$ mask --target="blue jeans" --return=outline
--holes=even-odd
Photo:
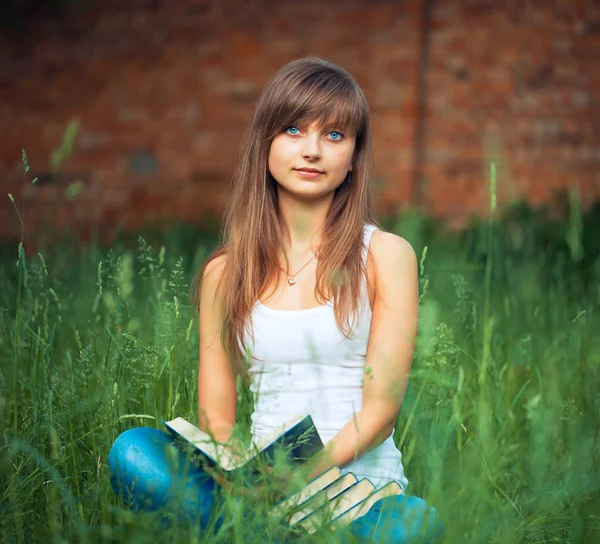
[[[132,509],[151,511],[159,510],[167,512],[181,523],[197,523],[203,528],[207,527],[223,500],[224,494],[219,485],[184,453],[175,446],[169,434],[153,428],[141,427],[125,431],[117,438],[108,455],[111,484],[114,490]],[[427,506],[422,499],[412,496],[399,495],[382,499],[375,504],[368,513],[341,530],[350,535],[353,541],[397,543],[431,543],[440,541],[444,528],[434,507]],[[217,515],[210,530],[218,530],[223,522],[222,515]],[[252,505],[247,504],[248,513],[251,517]]]

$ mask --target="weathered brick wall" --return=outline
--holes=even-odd
[[[552,190],[577,181],[586,203],[600,195],[600,61],[600,9],[585,1],[503,2],[482,0],[329,1],[326,7],[318,0],[137,1],[135,8],[124,9],[123,2],[88,2],[58,17],[43,14],[32,18],[17,40],[6,31],[0,40],[0,191],[25,199],[27,236],[31,244],[54,228],[70,228],[86,240],[95,228],[108,240],[117,227],[135,229],[150,217],[168,223],[175,218],[197,223],[210,212],[220,216],[227,196],[227,186],[240,142],[260,89],[277,68],[293,58],[310,54],[327,58],[347,68],[364,88],[372,107],[377,183],[381,183],[378,211],[384,213],[412,204],[457,226],[471,214],[487,214],[488,163],[493,158],[498,164],[499,204],[522,196],[537,204],[549,200]],[[81,122],[72,155],[62,164],[59,178],[44,182],[52,151],[58,146],[70,118]],[[19,237],[20,225],[9,199],[0,198],[0,240]],[[21,148],[25,148],[38,183],[22,185]],[[79,194],[70,199],[68,187],[73,180],[81,181]]]
[[[459,219],[466,213],[478,214],[488,209],[489,197],[485,181],[489,176],[489,160],[495,160],[498,165],[498,197],[500,204],[515,198],[524,198],[535,205],[551,200],[553,190],[577,183],[587,204],[600,194],[600,2],[548,0],[531,2],[435,1],[431,19],[429,63],[425,72],[426,101],[424,158],[419,203],[433,215]]]

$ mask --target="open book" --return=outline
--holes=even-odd
[[[323,448],[323,444],[312,419],[311,415],[298,415],[289,420],[258,441],[254,441],[245,455],[239,460],[233,457],[226,448],[219,444],[207,434],[191,423],[180,417],[170,421],[162,421],[168,430],[175,438],[178,443],[191,446],[193,452],[201,456],[203,461],[207,462],[209,466],[217,465],[228,473],[243,467],[255,471],[259,463],[272,464],[276,451],[285,451],[290,463],[302,462]]]
[[[268,514],[284,516],[290,526],[298,526],[312,534],[321,526],[336,530],[365,515],[376,502],[384,497],[402,494],[402,489],[398,482],[392,481],[377,490],[373,484],[366,478],[359,479],[352,473],[343,474],[339,467],[332,467],[309,482],[303,487],[271,508]],[[239,460],[233,458],[226,449],[214,441],[209,435],[181,417],[163,423],[180,444],[186,444],[207,463],[211,466],[217,465],[226,472],[233,472],[243,467],[255,471],[259,462],[263,462],[271,466],[274,458],[275,451],[285,448],[291,463],[304,461],[324,447],[310,415],[299,415],[286,422],[263,438],[253,443],[245,456]]]
[[[377,490],[373,484],[366,478],[359,479],[352,473],[343,474],[339,467],[333,467],[314,479],[293,495],[287,498],[271,509],[269,513],[273,515],[284,515],[290,526],[298,525],[311,534],[315,532],[320,526],[324,526],[331,530],[337,530],[367,513],[376,502],[388,496],[399,495],[403,493],[401,486],[398,482],[392,481]]]

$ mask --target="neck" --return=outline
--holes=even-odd
[[[326,195],[321,200],[305,201],[299,200],[288,193],[280,190],[278,195],[279,205],[279,213],[283,234],[283,246],[288,255],[306,255],[312,251],[316,252],[320,245],[325,222],[333,197],[333,193]]]

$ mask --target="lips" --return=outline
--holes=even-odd
[[[312,173],[323,173],[322,171],[312,168],[298,168],[294,170],[300,171]]]

